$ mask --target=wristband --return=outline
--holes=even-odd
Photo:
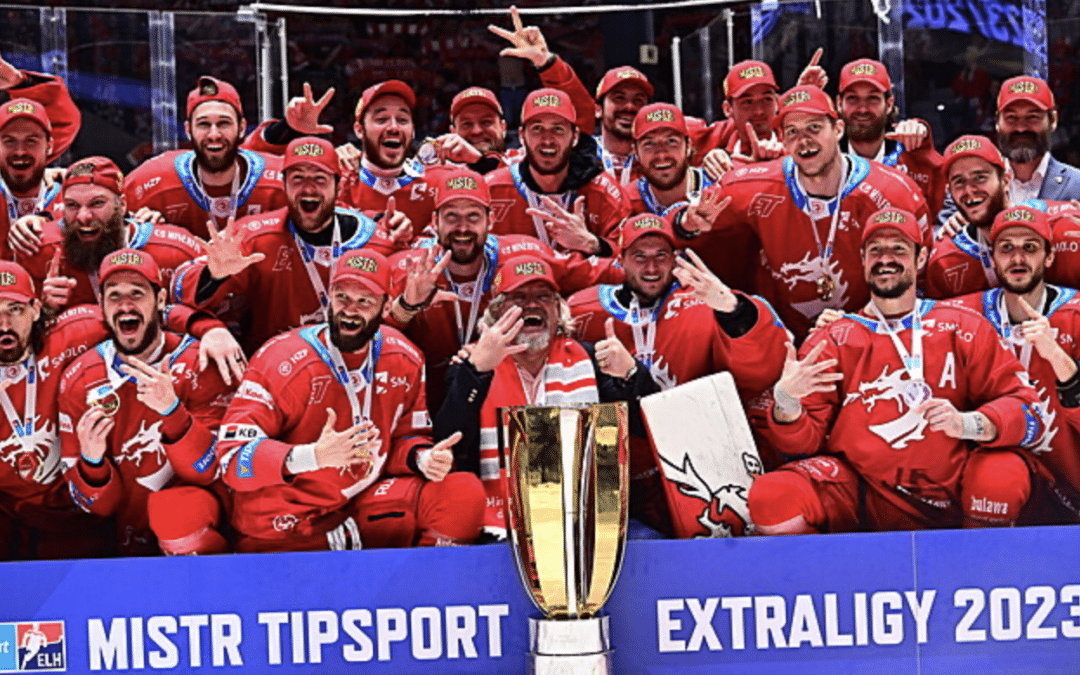
[[[961,433],[960,438],[966,440],[978,441],[983,440],[986,432],[983,414],[973,411],[960,413],[961,423]]]
[[[398,302],[407,312],[414,313],[419,311],[429,306],[432,300],[438,291],[437,286],[421,303],[414,305],[405,301],[403,292],[398,298]]]
[[[320,468],[315,455],[315,443],[296,445],[287,453],[285,461],[285,467],[287,472],[293,475],[317,470]]]
[[[84,454],[85,453],[80,452],[81,457],[83,461],[84,461],[92,467],[101,467],[104,463],[104,456],[97,460],[92,460]]]
[[[173,404],[166,410],[159,414],[163,417],[167,417],[174,413],[179,408],[180,402],[179,397],[176,397]]]

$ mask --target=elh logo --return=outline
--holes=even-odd
[[[64,621],[49,621],[47,622],[26,622],[0,623],[0,673],[47,672],[66,672],[66,647]]]

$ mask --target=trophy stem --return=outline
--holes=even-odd
[[[575,619],[579,616],[578,579],[577,565],[580,561],[577,552],[578,533],[575,490],[579,487],[576,480],[562,480],[563,541],[565,556],[565,575],[568,611],[570,618]],[[561,460],[563,476],[576,476],[579,471],[576,465],[577,453],[567,450],[577,448],[578,436],[578,412],[574,410],[561,410],[560,415],[560,432],[562,444]]]
[[[530,617],[530,674],[535,675],[613,675],[613,652],[611,648],[608,615],[602,614],[588,619],[562,620]]]

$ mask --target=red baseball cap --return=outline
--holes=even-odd
[[[502,108],[494,92],[486,88],[480,87],[470,87],[456,94],[452,101],[450,111],[451,120],[458,115],[464,107],[473,104],[480,104],[485,105],[491,108],[502,118],[504,114]]]
[[[231,105],[237,112],[239,118],[243,118],[242,106],[237,90],[229,83],[210,76],[202,76],[198,79],[196,87],[189,92],[187,99],[186,118],[190,119],[195,108],[202,103],[210,101],[220,101]]]
[[[866,242],[870,240],[873,235],[881,230],[892,229],[899,231],[901,235],[916,245],[921,244],[923,240],[922,233],[916,216],[912,213],[904,210],[893,208],[886,208],[871,215],[867,220],[863,229],[862,238],[862,245],[865,246]]]
[[[957,161],[966,157],[978,157],[1001,169],[1005,169],[1005,162],[997,146],[988,137],[975,135],[965,135],[958,138],[947,147],[943,154],[943,163],[941,169],[941,175],[948,179],[951,166]]]
[[[492,282],[493,293],[497,295],[510,292],[526,284],[536,281],[543,281],[557,292],[558,288],[550,265],[542,259],[533,255],[519,255],[511,258],[501,264]]]
[[[331,286],[341,281],[350,279],[356,281],[369,290],[377,294],[388,294],[391,286],[391,270],[390,265],[386,258],[373,250],[366,249],[350,250],[339,258],[333,272],[330,282]]]
[[[762,84],[766,85],[772,88],[774,92],[779,90],[773,72],[768,64],[761,61],[745,60],[732,66],[725,78],[723,84],[725,99],[730,100],[742,95],[751,87]]]
[[[563,91],[550,88],[542,88],[532,92],[527,96],[522,110],[521,121],[522,127],[537,116],[543,114],[554,114],[576,125],[576,110],[569,96]]]
[[[875,60],[863,58],[851,62],[842,67],[840,77],[839,90],[841,94],[854,84],[860,82],[870,84],[883,93],[891,92],[892,86],[890,76],[884,64]]]
[[[109,276],[121,271],[131,271],[139,274],[158,287],[162,286],[162,282],[160,270],[156,262],[152,256],[144,251],[128,248],[124,248],[111,253],[103,260],[99,269],[99,280],[103,288]]]
[[[1052,231],[1047,214],[1040,210],[1026,205],[1019,205],[1001,211],[995,218],[992,225],[989,237],[991,244],[995,242],[998,236],[1007,229],[1014,227],[1024,227],[1031,230],[1048,242],[1053,243]]]
[[[491,203],[489,188],[483,177],[478,173],[464,167],[455,167],[437,173],[438,181],[436,185],[435,209],[441,208],[445,203],[457,199],[465,199],[473,201],[485,207],[489,207]]]
[[[19,264],[9,261],[0,261],[0,299],[12,300],[16,302],[27,303],[31,302],[36,296],[33,280],[28,272]]]
[[[625,218],[619,226],[619,247],[623,252],[641,237],[652,235],[661,237],[668,241],[674,248],[677,244],[671,225],[665,219],[647,212]]]
[[[334,146],[328,141],[319,137],[306,136],[292,140],[286,149],[282,166],[282,174],[297,165],[306,164],[313,165],[336,176],[340,175],[338,159]]]
[[[43,105],[39,102],[24,98],[16,98],[9,101],[0,106],[0,128],[4,128],[11,120],[22,118],[29,119],[36,122],[43,127],[47,134],[51,136],[52,131],[51,122]]]
[[[654,96],[654,88],[642,72],[630,66],[620,66],[607,71],[598,84],[595,97],[598,102],[608,93],[615,88],[624,84],[631,84],[641,87],[650,99]]]
[[[632,128],[632,136],[636,140],[657,129],[671,129],[685,136],[689,135],[684,115],[678,107],[668,103],[653,103],[642,108],[635,117]]]
[[[371,86],[364,90],[354,112],[355,119],[360,120],[364,111],[372,104],[374,100],[383,95],[392,94],[402,97],[406,102],[410,110],[414,109],[416,104],[416,96],[412,88],[404,82],[399,80],[387,80]]]
[[[773,122],[774,127],[778,128],[782,127],[784,117],[790,113],[805,113],[813,115],[824,115],[836,120],[838,115],[832,99],[820,88],[816,86],[804,85],[793,88],[781,96],[779,111]]]
[[[115,164],[109,158],[98,156],[93,156],[79,160],[69,168],[63,182],[64,192],[73,185],[90,184],[101,186],[119,195],[123,193],[123,174]]]
[[[999,90],[997,108],[999,112],[1015,101],[1028,101],[1042,110],[1052,110],[1056,108],[1054,96],[1046,81],[1039,78],[1028,76],[1020,76],[1006,80],[1001,86]]]

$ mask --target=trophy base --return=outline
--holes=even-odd
[[[592,618],[559,620],[529,617],[530,637],[530,674],[535,675],[610,675],[614,674],[609,628],[609,616],[603,615]]]

